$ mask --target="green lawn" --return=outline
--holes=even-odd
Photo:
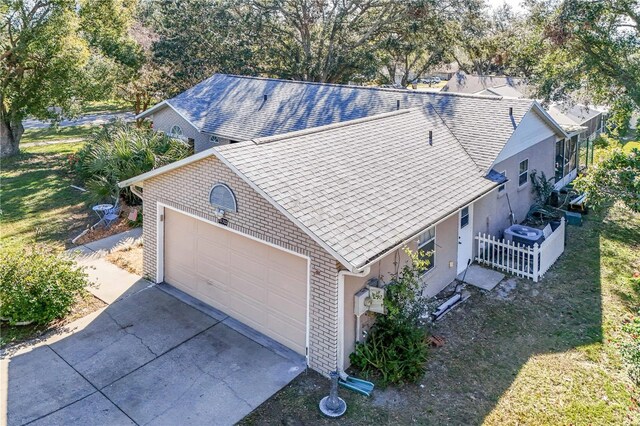
[[[35,129],[27,129],[24,133],[20,143],[45,142],[55,140],[75,139],[86,138],[100,126],[84,125],[77,125],[79,126],[50,127]]]
[[[431,333],[445,337],[444,347],[432,350],[425,377],[420,384],[376,389],[372,398],[368,399],[342,389],[341,394],[349,404],[349,410],[339,424],[436,424],[539,425],[613,425],[640,424],[637,402],[638,391],[628,378],[619,354],[618,343],[627,336],[621,330],[622,322],[640,307],[640,288],[634,288],[630,279],[633,272],[640,269],[640,217],[617,205],[606,212],[589,214],[583,227],[569,227],[568,244],[564,254],[540,283],[514,278],[516,286],[512,290],[504,283],[489,293],[473,290],[471,299],[432,328]],[[306,372],[243,420],[242,424],[334,424],[319,413],[317,403],[328,391],[328,382],[316,373]]]
[[[0,160],[0,204],[1,208],[0,219],[0,248],[15,245],[29,244],[37,241],[47,243],[53,248],[62,249],[69,243],[69,239],[86,227],[91,219],[83,193],[70,187],[73,181],[67,167],[69,155],[76,152],[83,143],[68,143],[25,148],[17,157]]]
[[[80,114],[113,113],[132,111],[132,107],[130,103],[117,99],[110,100],[91,102],[83,106],[82,110]]]

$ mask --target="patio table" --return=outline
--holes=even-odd
[[[111,204],[99,204],[94,206],[93,205],[92,209],[96,214],[99,218],[99,220],[94,226],[93,224],[94,228],[96,226],[104,220],[104,216],[106,215],[109,210],[113,209],[114,206]]]

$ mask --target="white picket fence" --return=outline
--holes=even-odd
[[[546,273],[564,251],[565,231],[565,219],[562,217],[560,226],[547,238],[539,245],[529,246],[515,242],[498,239],[494,236],[480,233],[474,238],[478,241],[478,247],[476,261],[481,264],[487,265],[521,277],[528,278],[536,282]]]

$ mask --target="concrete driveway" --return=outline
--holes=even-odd
[[[184,300],[194,300],[169,288],[156,286],[146,288],[117,301],[100,312],[81,330],[61,339],[12,356],[6,363],[8,425],[64,425],[193,424],[234,424],[298,375],[304,368],[304,360],[276,343],[241,326],[235,321],[213,310],[197,309],[168,293],[174,292]]]

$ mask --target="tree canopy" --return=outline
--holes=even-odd
[[[618,147],[613,147],[606,155],[604,159],[595,165],[584,175],[577,178],[575,185],[579,190],[586,192],[589,198],[589,203],[596,207],[613,200],[620,200],[633,211],[640,212],[640,151],[634,149],[627,153]]]
[[[596,102],[624,105],[630,101],[634,103],[636,108],[640,107],[640,7],[638,0],[614,0],[602,1],[580,0],[564,0],[560,2],[554,1],[542,1],[535,3],[532,8],[532,22],[541,29],[547,48],[546,54],[540,57],[540,62],[534,80],[539,86],[539,93],[544,99],[552,101],[562,101],[575,95],[577,91]]]
[[[126,33],[131,17],[131,3],[124,0],[87,1],[77,2],[73,0],[3,0],[0,4],[0,157],[16,154],[23,131],[22,120],[28,116],[41,119],[56,120],[65,115],[73,115],[81,102],[103,97],[111,88],[116,64],[133,65],[136,57],[136,47],[127,41]]]

